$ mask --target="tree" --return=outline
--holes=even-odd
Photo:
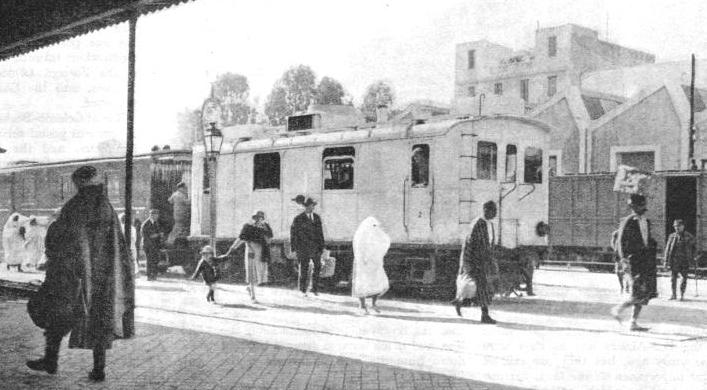
[[[367,121],[376,121],[376,110],[382,106],[392,107],[395,99],[395,95],[392,87],[382,80],[369,85],[363,99],[363,103],[361,107],[361,110],[365,116]]]
[[[98,150],[99,157],[112,157],[119,156],[125,153],[125,148],[124,144],[120,141],[116,139],[109,139],[99,142],[96,146]]]
[[[222,110],[221,117],[223,126],[229,126],[248,123],[252,108],[248,101],[249,89],[249,85],[246,77],[239,74],[229,73],[218,75],[213,85],[215,97],[220,100]]]
[[[197,135],[202,131],[201,126],[201,109],[191,109],[185,108],[183,111],[177,114],[177,133],[175,143],[177,147],[190,149],[193,144],[197,139]]]
[[[320,81],[317,87],[316,102],[318,104],[325,104],[327,105],[334,104],[338,105],[343,104],[342,100],[346,94],[342,85],[335,79],[325,76]]]
[[[310,67],[303,65],[298,65],[287,70],[275,84],[269,96],[265,105],[265,113],[272,125],[279,125],[284,124],[287,116],[306,110],[316,95],[316,76]]]

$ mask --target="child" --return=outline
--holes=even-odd
[[[207,244],[200,250],[201,257],[194,273],[191,278],[193,281],[200,273],[209,289],[209,291],[206,297],[208,302],[215,302],[214,293],[216,282],[220,279],[220,275],[217,263],[220,260],[224,259],[226,255],[215,257],[213,248]]]

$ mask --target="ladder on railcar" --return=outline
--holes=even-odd
[[[473,182],[475,179],[475,162],[477,157],[476,153],[475,140],[477,134],[462,130],[461,133],[459,161],[459,211],[458,209],[459,224],[467,224],[471,223],[473,214],[473,204],[477,201],[473,198],[472,187]]]

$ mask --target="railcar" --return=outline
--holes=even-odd
[[[617,229],[621,218],[631,213],[627,205],[628,195],[613,191],[615,173],[596,173],[559,176],[550,179],[549,188],[549,220],[550,228],[549,241],[552,261],[563,263],[584,265],[591,270],[602,271],[611,271],[613,263],[613,252],[610,247],[611,233]],[[704,249],[703,244],[707,237],[707,171],[661,171],[653,173],[649,194],[647,198],[647,216],[652,222],[651,233],[658,243],[659,258],[669,235],[673,230],[672,226],[675,219],[683,219],[687,230],[695,235],[699,257],[699,268],[707,267],[707,260],[702,253]]]
[[[72,172],[80,166],[91,165],[97,168],[99,175],[105,183],[106,192],[117,213],[124,211],[125,161],[121,156],[114,158],[97,158],[45,163],[27,163],[0,168],[0,220],[3,224],[14,211],[24,215],[49,216],[75,194],[75,189],[71,179]],[[144,222],[147,217],[148,208],[160,208],[166,230],[170,227],[172,214],[171,206],[167,201],[179,181],[190,181],[191,151],[183,150],[164,150],[146,154],[139,154],[134,157],[133,196],[133,215]]]
[[[379,219],[393,242],[384,263],[393,288],[420,290],[448,289],[456,275],[461,242],[485,201],[494,200],[499,204],[499,218],[494,223],[499,244],[526,258],[535,258],[547,247],[539,227],[547,222],[547,149],[550,128],[547,124],[530,118],[506,115],[436,120],[323,129],[312,125],[326,121],[297,118],[294,123],[309,123],[310,127],[283,130],[225,141],[216,160],[216,191],[205,191],[209,178],[203,145],[195,145],[192,168],[192,241],[204,242],[211,228],[209,203],[215,201],[214,227],[220,246],[225,246],[238,235],[242,225],[250,220],[254,210],[263,210],[274,232],[272,252],[275,262],[287,264],[291,257],[289,241],[291,221],[301,210],[291,199],[300,194],[313,197],[318,203],[316,211],[322,216],[327,246],[338,260],[333,280],[345,285],[349,279],[352,259],[351,241],[359,222],[370,215]]]

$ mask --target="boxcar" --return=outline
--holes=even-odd
[[[426,290],[442,286],[447,290],[457,271],[461,239],[467,232],[471,221],[480,214],[482,204],[490,199],[500,203],[500,224],[496,224],[497,235],[502,245],[534,257],[547,246],[545,238],[536,234],[538,224],[547,222],[547,163],[548,125],[534,119],[505,115],[497,115],[462,119],[450,119],[424,123],[379,125],[367,128],[345,128],[334,131],[287,131],[257,138],[226,141],[217,160],[217,189],[214,194],[205,194],[204,148],[197,145],[193,153],[192,188],[192,233],[195,241],[204,240],[210,229],[208,206],[213,195],[216,203],[215,233],[224,246],[235,237],[257,208],[265,212],[275,234],[273,252],[277,262],[286,262],[289,256],[289,231],[292,220],[300,210],[291,199],[300,194],[314,197],[318,201],[317,212],[322,216],[327,244],[339,261],[334,280],[347,282],[351,266],[351,239],[360,221],[369,216],[377,217],[394,242],[384,263],[394,287]]]

